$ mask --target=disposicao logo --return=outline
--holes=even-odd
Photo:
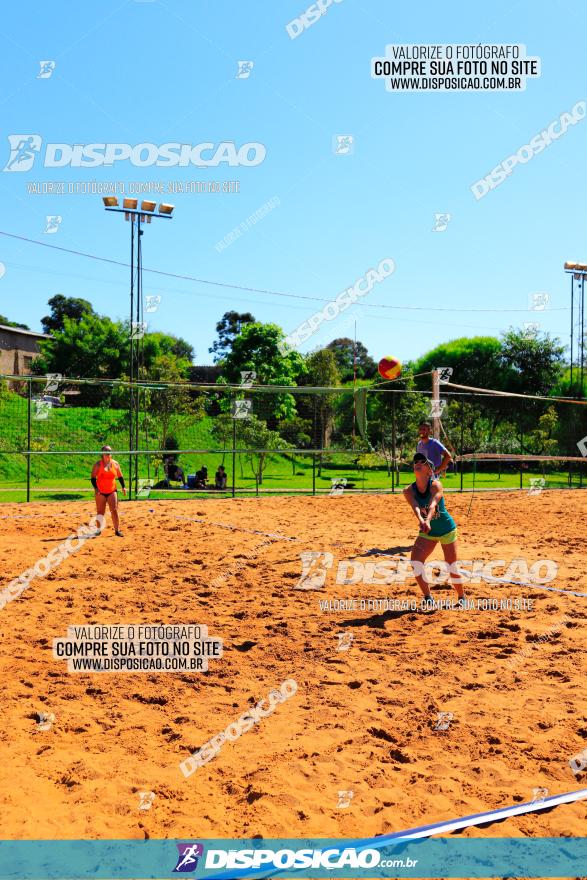
[[[204,849],[202,843],[182,843],[176,845],[179,853],[176,865],[172,872],[177,873],[192,873],[197,867],[199,858],[203,855]]]
[[[81,144],[49,143],[44,148],[43,167],[50,168],[72,167],[79,168],[91,168],[114,165],[114,163],[128,160],[134,167],[187,167],[191,165],[201,167],[216,167],[223,164],[233,167],[259,165],[265,160],[266,146],[256,141],[237,146],[233,141],[217,143],[206,142],[194,145],[175,143],[160,144],[142,143],[137,145],[96,143]],[[31,170],[41,149],[43,139],[37,134],[12,134],[8,136],[10,148],[10,155],[3,172],[25,172]]]

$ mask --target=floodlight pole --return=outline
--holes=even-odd
[[[140,410],[140,389],[137,384],[140,379],[141,354],[142,350],[141,335],[136,338],[133,329],[133,321],[136,320],[135,326],[140,335],[143,331],[140,327],[143,315],[142,290],[142,235],[141,222],[145,220],[150,223],[152,217],[172,219],[173,206],[161,205],[159,213],[154,210],[154,202],[152,208],[145,207],[147,203],[143,202],[140,208],[122,207],[118,207],[118,199],[104,200],[111,203],[105,205],[105,210],[124,214],[131,226],[131,256],[129,343],[130,352],[129,375],[130,380],[129,397],[129,501],[133,496],[133,476],[134,478],[134,497],[138,496],[138,455],[133,455],[139,448]],[[135,224],[136,226],[136,248],[135,245]],[[138,200],[132,200],[134,204],[138,204]]]
[[[573,380],[574,338],[577,333],[577,371],[579,375],[579,381],[578,398],[583,399],[584,392],[585,359],[584,355],[585,341],[585,279],[587,275],[587,264],[568,262],[564,266],[565,272],[571,274],[571,317],[570,340],[571,355],[570,364],[570,394],[573,395],[574,384]],[[575,329],[575,281],[579,282],[580,288],[577,294],[577,325]]]

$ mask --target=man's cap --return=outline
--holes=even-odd
[[[112,452],[112,450],[111,446],[107,445],[103,445],[101,448],[101,451],[106,452]]]
[[[427,463],[434,471],[434,466],[433,462],[429,459],[422,453],[416,453],[413,457],[413,462],[414,464],[422,462]]]

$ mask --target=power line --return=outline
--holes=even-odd
[[[332,298],[328,299],[253,287],[226,282],[213,281],[192,276],[143,267],[143,271],[167,277],[220,287],[267,295],[326,303],[332,302]],[[488,309],[412,306],[361,303],[361,308],[376,308],[390,310],[405,310],[449,312],[494,313],[514,313],[527,312],[529,309]],[[0,230],[0,235],[70,254],[110,264],[129,268],[131,264],[80,251],[66,248],[6,232]],[[569,311],[565,306],[560,308],[550,309],[548,311]]]

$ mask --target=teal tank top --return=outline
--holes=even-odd
[[[442,497],[437,505],[435,512],[431,520],[431,530],[429,534],[432,537],[440,537],[450,532],[456,528],[456,524],[453,518],[447,511],[445,506],[444,497]],[[432,478],[430,478],[424,493],[419,492],[416,482],[412,483],[411,487],[418,505],[421,509],[424,517],[426,518],[432,495],[431,486]]]

